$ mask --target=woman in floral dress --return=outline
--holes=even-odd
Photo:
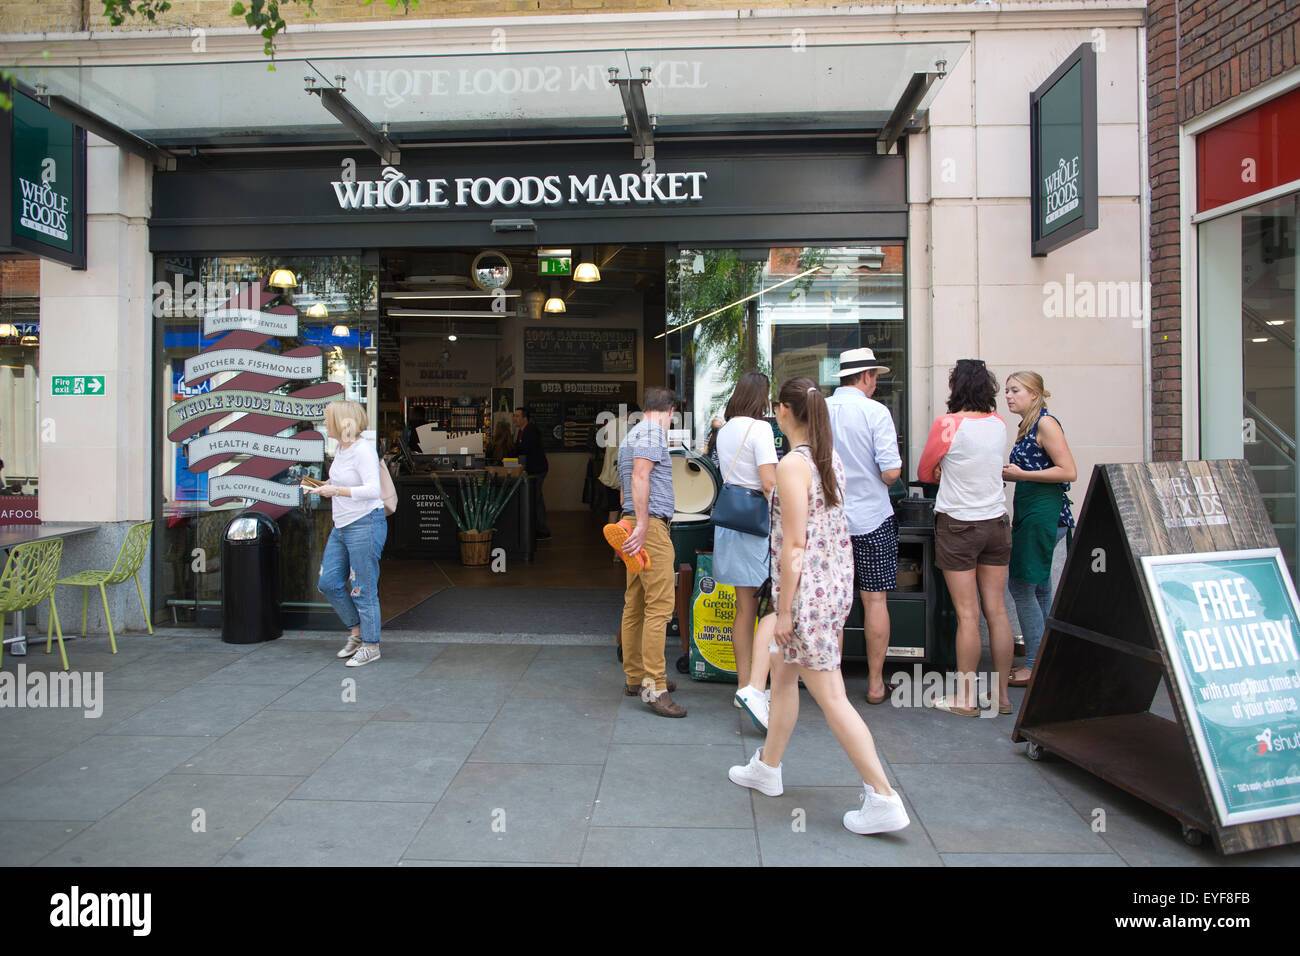
[[[782,385],[775,411],[778,426],[793,449],[777,466],[777,484],[772,497],[772,593],[776,608],[759,622],[754,647],[768,646],[772,658],[772,700],[767,740],[746,765],[731,767],[729,779],[771,797],[782,794],[781,759],[797,721],[800,677],[823,712],[833,733],[863,778],[862,808],[844,814],[843,826],[860,835],[902,829],[910,822],[900,796],[890,788],[869,730],[848,699],[840,670],[841,633],[853,600],[853,562],[847,522],[842,509],[844,471],[834,448],[825,398],[809,378],[795,378]]]

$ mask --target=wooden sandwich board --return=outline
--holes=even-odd
[[[1296,594],[1259,492],[1246,462],[1237,460],[1096,465],[1080,516],[1077,531],[1049,616],[1032,680],[1011,739],[1030,742],[1030,757],[1049,751],[1176,817],[1189,844],[1209,833],[1220,853],[1230,854],[1300,841],[1300,630]],[[1167,681],[1176,721],[1149,713],[1163,680]]]

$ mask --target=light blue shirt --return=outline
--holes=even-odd
[[[851,535],[865,535],[875,530],[894,513],[887,487],[881,476],[883,472],[901,467],[896,430],[891,414],[883,404],[867,397],[855,386],[839,386],[827,401],[835,449],[842,460],[846,481],[844,508]]]

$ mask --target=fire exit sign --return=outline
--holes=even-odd
[[[90,395],[105,395],[105,376],[64,376],[54,375],[52,379],[52,396]]]
[[[566,276],[571,274],[571,258],[545,258],[539,260],[541,275],[562,276]]]

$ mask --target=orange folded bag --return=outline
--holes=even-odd
[[[605,525],[603,531],[606,540],[623,561],[629,572],[636,574],[651,567],[651,560],[647,551],[643,548],[634,555],[628,555],[622,551],[622,547],[633,531],[633,527],[625,519],[618,522]]]

